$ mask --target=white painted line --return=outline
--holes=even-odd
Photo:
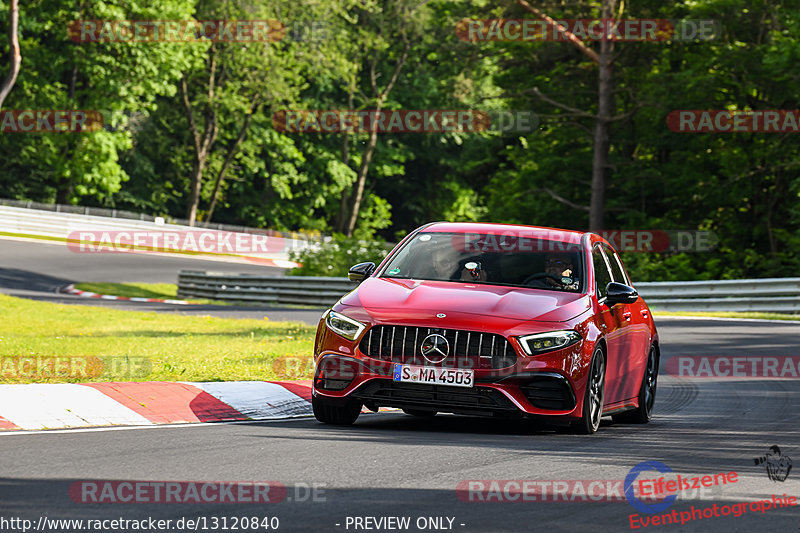
[[[142,426],[137,425],[125,426],[114,426],[60,429],[46,430],[10,430],[0,431],[0,438],[5,437],[25,435],[40,435],[72,433],[89,433],[115,431],[123,431],[147,429],[165,429],[180,428],[207,427],[225,425],[251,425],[275,422],[288,421],[303,421],[313,417],[313,415],[299,416],[281,419],[237,421],[204,422],[192,423],[168,424],[154,424]]]
[[[158,303],[162,303],[180,305],[194,305],[193,303],[185,300],[167,299],[156,299],[137,297],[123,297],[112,295],[101,295],[93,292],[80,290],[75,288],[73,283],[61,289],[60,293],[75,295],[82,297],[107,300],[130,301],[135,302]]]
[[[779,324],[800,326],[800,320],[779,320],[769,319],[747,318],[721,317],[693,316],[660,315],[656,313],[653,313],[653,318],[659,320],[665,320],[669,319],[678,320],[698,320],[721,321],[733,321],[735,322],[748,321]]]
[[[306,415],[311,414],[311,403],[279,385],[260,381],[240,381],[238,382],[217,382],[199,383],[195,382],[190,384],[201,389],[229,405],[246,416],[253,419],[270,419]]]
[[[22,429],[31,430],[50,428],[79,427],[106,425],[152,425],[150,421],[137,413],[110,398],[96,389],[78,384],[32,384],[18,385],[0,385],[0,415]]]

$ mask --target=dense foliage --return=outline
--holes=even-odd
[[[389,248],[384,242],[376,239],[363,240],[355,237],[349,238],[336,233],[330,241],[319,243],[310,248],[290,254],[292,260],[296,261],[302,265],[289,271],[289,275],[308,276],[329,276],[340,277],[346,273],[350,267],[358,263],[370,261],[378,265],[387,255]]]
[[[280,229],[346,233],[321,254],[301,259],[333,272],[374,256],[352,246],[364,238],[391,241],[430,220],[509,222],[587,230],[598,83],[598,66],[568,42],[466,42],[454,31],[460,19],[521,18],[532,15],[512,0],[273,0],[266,2],[215,0],[145,0],[133,3],[108,0],[69,4],[52,0],[37,0],[20,6],[22,69],[3,109],[98,109],[106,116],[106,129],[84,133],[0,133],[0,197],[112,207],[180,217],[191,215],[213,221]],[[677,109],[796,109],[800,81],[794,69],[800,60],[800,7],[778,0],[633,1],[617,3],[616,16],[623,18],[716,19],[719,32],[713,41],[616,42],[614,61],[614,106],[605,194],[606,228],[711,230],[720,240],[713,252],[657,254],[627,253],[626,260],[636,279],[684,279],[789,276],[800,273],[800,143],[792,133],[677,133],[667,128],[666,115]],[[369,133],[287,133],[275,128],[272,115],[286,109],[374,109],[428,109],[533,110],[539,117],[539,126],[531,132],[380,133],[371,152]],[[278,19],[290,29],[282,40],[270,43],[77,43],[69,39],[66,27],[74,20]],[[532,2],[555,19],[600,18],[601,0]],[[0,34],[6,35],[8,3],[0,0]],[[356,203],[361,171],[365,171],[362,199]],[[347,230],[353,212],[357,221],[354,231]],[[200,188],[193,201],[193,183]]]

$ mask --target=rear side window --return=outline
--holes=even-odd
[[[606,297],[606,292],[607,284],[613,280],[610,272],[609,272],[603,252],[599,245],[593,249],[592,258],[595,274],[597,298],[602,299]]]
[[[621,261],[618,255],[614,250],[604,246],[604,248],[606,255],[611,267],[611,272],[613,277],[613,281],[628,285],[631,284],[625,275],[621,265]]]

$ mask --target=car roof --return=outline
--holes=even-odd
[[[434,222],[422,228],[422,231],[433,232],[472,233],[501,234],[522,234],[529,237],[536,237],[548,240],[559,240],[568,239],[575,242],[580,242],[581,237],[588,232],[535,226],[511,224],[460,222]]]

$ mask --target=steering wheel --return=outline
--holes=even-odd
[[[549,273],[544,272],[540,272],[531,275],[526,278],[522,283],[522,285],[527,285],[531,282],[540,279],[545,278],[549,278],[557,282],[561,286],[565,285],[562,280],[562,277],[554,275]]]

